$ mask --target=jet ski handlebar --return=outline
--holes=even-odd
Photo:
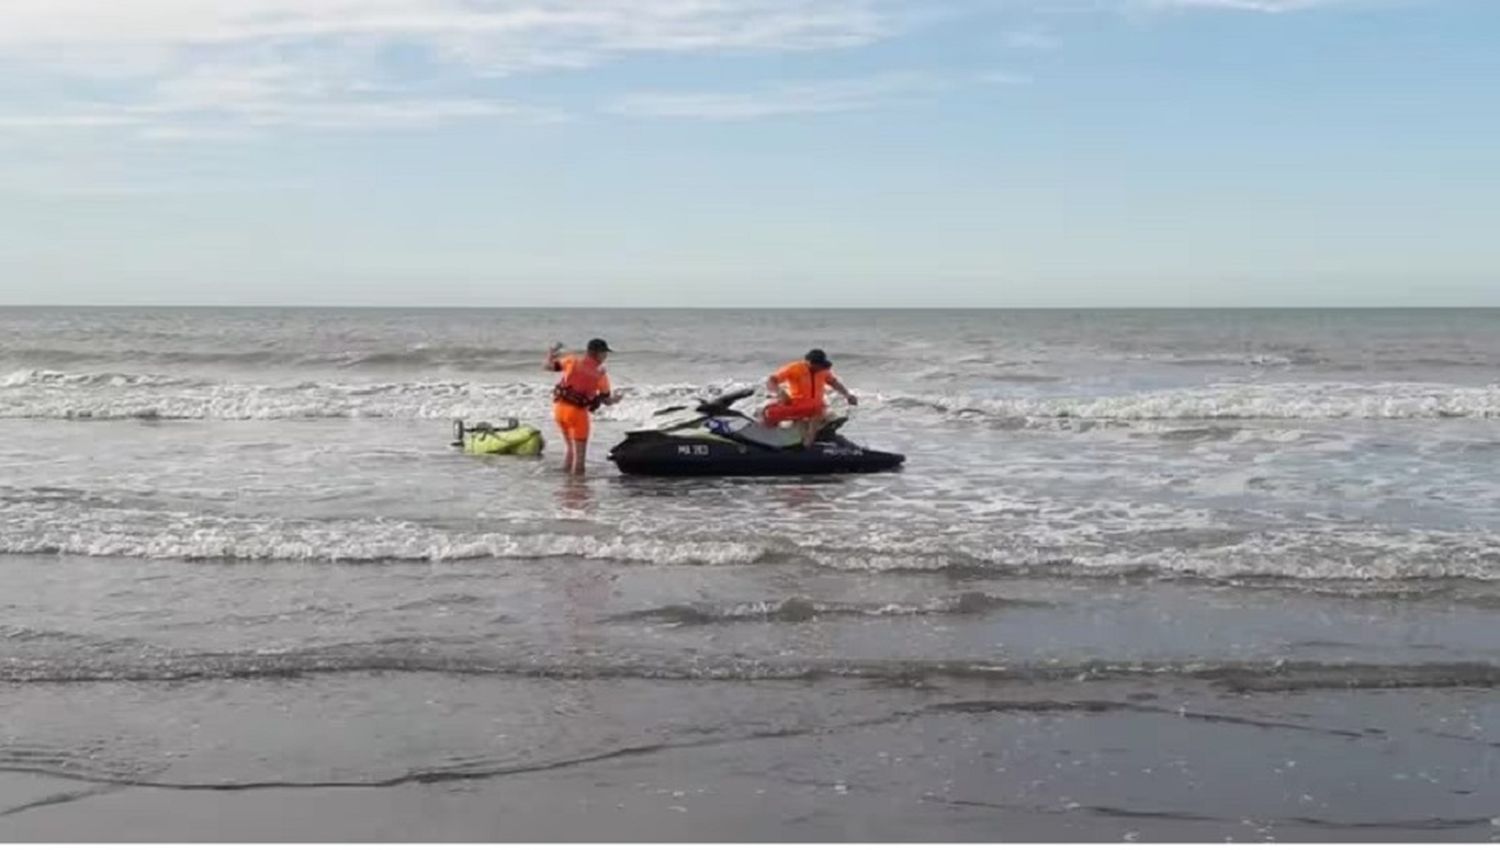
[[[699,399],[693,410],[697,413],[710,416],[723,415],[730,413],[736,403],[755,395],[756,389],[748,387],[723,394],[710,400]],[[659,416],[674,413],[678,413],[687,409],[687,405],[674,405],[654,411],[653,415]],[[847,417],[840,417],[834,426],[841,425]]]
[[[711,400],[705,401],[701,400],[697,408],[697,412],[712,415],[726,413],[738,402],[754,395],[755,390],[751,388],[744,388],[739,390],[724,394]]]

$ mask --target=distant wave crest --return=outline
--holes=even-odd
[[[504,414],[544,415],[550,403],[550,383],[545,380],[497,383],[462,381],[345,382],[316,380],[282,384],[220,383],[158,375],[109,372],[75,373],[22,369],[0,377],[0,418],[61,419],[170,419],[247,420],[367,418],[421,420]],[[1426,384],[1266,383],[1227,383],[1203,387],[1095,397],[1018,396],[994,398],[934,395],[873,394],[860,414],[874,416],[928,417],[951,422],[977,421],[1019,426],[1065,421],[1258,420],[1500,419],[1500,385],[1473,387]],[[711,396],[744,382],[722,380],[703,386],[683,383],[627,386],[624,404],[601,412],[602,419],[639,422],[661,407]]]

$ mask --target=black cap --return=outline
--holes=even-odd
[[[593,338],[587,344],[587,351],[591,353],[608,352],[612,351],[605,340],[598,338]]]
[[[822,349],[815,348],[806,353],[805,360],[812,365],[824,368],[830,368],[832,365],[826,354]]]

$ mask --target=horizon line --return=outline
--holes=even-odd
[[[0,309],[165,309],[202,310],[214,309],[237,310],[271,309],[276,310],[401,310],[424,311],[453,310],[582,311],[664,311],[781,312],[791,309],[825,312],[846,311],[896,312],[981,311],[1175,311],[1213,310],[1234,311],[1296,310],[1315,311],[1340,310],[1500,310],[1500,304],[1326,305],[995,305],[884,306],[880,305],[759,305],[679,306],[657,305],[628,306],[620,305],[558,305],[450,304],[446,305],[356,304],[262,304],[246,303],[224,304],[162,303],[0,303]]]

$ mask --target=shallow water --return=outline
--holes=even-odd
[[[1144,831],[1145,838],[1321,836],[1331,830],[1487,838],[1496,815],[1493,694],[1500,590],[1500,311],[1001,312],[921,313],[6,309],[0,324],[0,770],[86,787],[160,794],[209,786],[400,788],[572,770],[629,813],[625,766],[570,767],[572,760],[688,747],[673,763],[726,796],[789,795],[804,780],[829,793],[796,817],[740,821],[739,808],[648,798],[664,812],[706,812],[704,824],[676,829],[647,818],[619,834],[698,836],[731,821],[755,837],[849,837],[856,820],[907,837],[1042,836],[1117,838]],[[664,481],[619,478],[602,455],[653,408],[749,383],[814,344],[826,347],[862,401],[845,433],[910,457],[901,474],[816,480]],[[598,422],[590,479],[565,479],[556,459],[463,458],[449,449],[449,419],[516,416],[551,429],[541,349],[599,333],[619,350],[610,371],[630,397]],[[68,810],[121,818],[112,794],[32,807],[45,788],[16,790],[15,834],[53,836]],[[537,837],[610,836],[617,819],[536,807],[522,832]],[[1113,746],[1130,770],[1197,770],[1199,786],[1132,782],[1070,763],[1107,758]],[[1427,771],[1426,791],[1395,812],[1385,792],[1351,793],[1348,785]],[[370,835],[490,837],[484,821],[457,815],[463,828],[393,826]],[[1218,747],[1241,756],[1264,792],[1229,794]],[[832,730],[832,751],[766,755],[786,735]],[[994,755],[1007,723],[1032,731],[1009,751],[1021,764]],[[876,756],[934,736],[897,771]],[[290,836],[343,834],[311,813]],[[949,815],[926,822],[897,799],[939,806]],[[1273,793],[1278,770],[1306,786],[1297,796]],[[1471,740],[1422,765],[1446,734]],[[1306,743],[1306,725],[1354,734]]]

